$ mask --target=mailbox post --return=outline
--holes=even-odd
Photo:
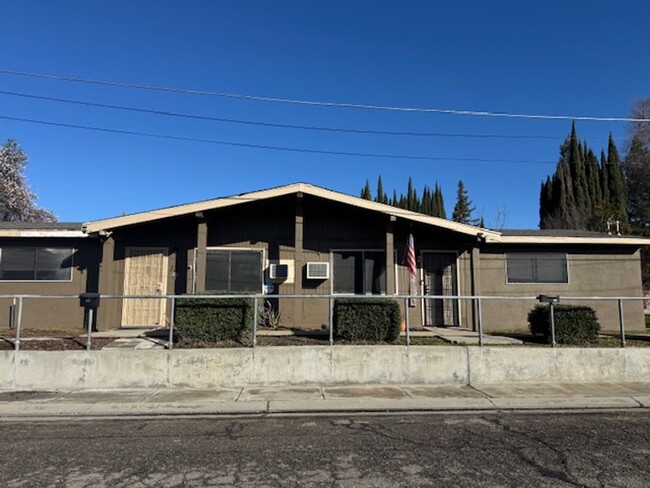
[[[86,349],[90,351],[91,345],[91,336],[93,328],[93,320],[100,302],[100,293],[81,293],[79,296],[80,302],[80,306],[84,307],[87,317],[87,340]]]
[[[555,328],[554,317],[554,305],[559,303],[560,299],[559,295],[540,295],[537,297],[540,303],[548,303],[549,305],[550,322],[551,328],[551,340],[552,348],[556,346]]]

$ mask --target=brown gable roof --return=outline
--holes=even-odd
[[[584,231],[562,230],[547,231],[543,230],[510,230],[496,231],[459,223],[406,210],[345,194],[307,183],[296,183],[258,191],[158,209],[149,211],[89,222],[82,226],[85,233],[94,233],[131,225],[155,221],[161,219],[232,206],[301,192],[301,193],[373,211],[471,236],[474,236],[488,244],[595,244],[641,246],[650,245],[650,239],[630,236],[615,236]]]
[[[84,224],[85,231],[90,233],[177,216],[215,209],[297,193],[301,193],[366,209],[409,220],[439,227],[465,234],[475,236],[481,233],[498,235],[497,232],[426,215],[363,199],[306,183],[297,183],[284,186],[232,196],[175,206],[134,214],[91,222]]]

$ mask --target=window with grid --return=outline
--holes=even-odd
[[[208,249],[206,259],[206,290],[213,291],[246,292],[260,292],[262,285],[262,252],[255,250],[212,250]]]
[[[531,283],[564,284],[568,283],[568,274],[567,255],[564,253],[509,253],[506,255],[507,267],[507,283]]]
[[[15,281],[70,281],[72,277],[72,261],[73,249],[69,248],[37,247],[2,247],[0,251],[0,280]]]

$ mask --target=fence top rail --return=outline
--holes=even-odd
[[[194,300],[222,298],[229,299],[254,298],[261,299],[306,299],[355,298],[368,298],[389,300],[420,299],[470,300],[538,300],[538,296],[523,295],[521,296],[513,295],[504,296],[484,295],[365,295],[343,294],[303,294],[246,294],[236,295],[232,294],[224,295],[211,294],[203,295],[194,294],[180,295],[102,295],[98,295],[102,299],[186,299]],[[590,301],[624,300],[628,301],[641,300],[650,300],[650,297],[634,296],[571,296],[559,295],[560,301]],[[4,294],[0,294],[0,299],[70,299],[79,300],[79,295]]]

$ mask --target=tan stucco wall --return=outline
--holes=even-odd
[[[487,296],[536,296],[540,294],[559,295],[565,304],[571,303],[588,305],[595,309],[603,330],[615,331],[619,329],[618,304],[615,300],[607,301],[571,301],[564,298],[572,296],[621,296],[636,297],[641,296],[641,274],[639,252],[618,248],[616,252],[611,249],[554,249],[554,252],[567,252],[569,284],[507,284],[506,279],[506,253],[508,249],[494,250],[482,250],[480,255],[481,271],[481,294]],[[496,301],[484,300],[482,305],[484,330],[515,330],[528,328],[527,314],[537,304],[537,300]],[[624,314],[626,330],[631,331],[645,330],[642,301],[627,301],[624,306]]]

